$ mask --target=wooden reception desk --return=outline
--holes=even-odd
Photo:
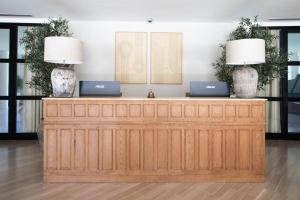
[[[44,98],[44,181],[49,182],[185,182],[208,181],[237,182],[260,182],[264,180],[265,142],[265,99],[200,98],[168,98],[154,99],[132,98]]]

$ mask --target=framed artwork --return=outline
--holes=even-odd
[[[150,59],[151,63],[151,83],[158,84],[182,84],[182,33],[175,32],[165,33],[161,33],[157,32],[155,33],[151,33],[150,43],[151,43]]]
[[[115,79],[123,83],[147,83],[147,32],[116,32],[115,39]]]

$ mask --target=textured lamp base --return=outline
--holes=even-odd
[[[75,89],[76,79],[76,75],[74,70],[73,67],[57,67],[59,68],[54,68],[51,74],[51,78],[53,90],[53,97],[73,97],[73,94]]]
[[[234,90],[237,97],[242,98],[255,98],[256,96],[257,87],[258,81],[258,75],[257,71],[253,68],[244,66],[235,70],[233,73],[233,78]]]

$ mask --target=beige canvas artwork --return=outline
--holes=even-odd
[[[130,32],[117,32],[115,36],[115,45],[116,43],[115,52],[115,56],[116,60],[115,63],[116,67],[115,69],[116,71],[115,78],[122,83],[147,83],[147,33],[141,32],[136,33]]]
[[[150,41],[151,45],[151,51],[150,55],[151,63],[151,83],[164,84],[182,84],[182,33],[171,32],[173,33],[151,33],[151,37]]]

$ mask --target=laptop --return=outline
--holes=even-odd
[[[112,97],[119,97],[121,96],[120,87],[120,82],[118,81],[79,81],[79,96],[89,96]]]
[[[214,81],[191,81],[190,84],[190,97],[230,97],[230,90],[228,85],[226,82]]]

